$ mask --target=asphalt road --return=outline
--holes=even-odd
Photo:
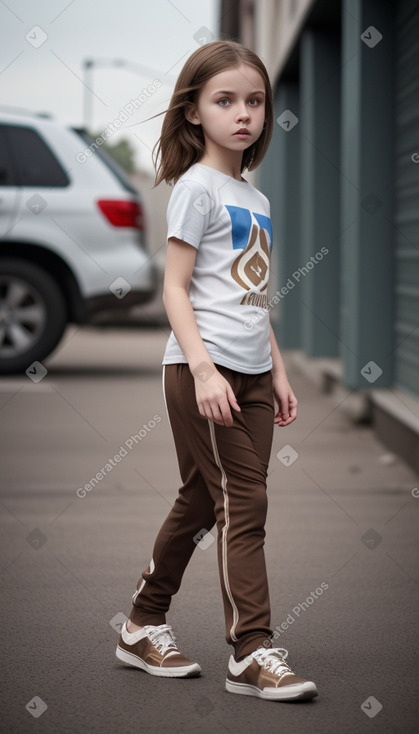
[[[299,420],[287,428],[276,428],[268,484],[269,507],[266,548],[272,610],[272,626],[278,630],[278,646],[286,648],[294,671],[317,682],[319,697],[308,703],[274,703],[227,693],[223,687],[230,649],[225,641],[215,544],[196,550],[168,617],[183,653],[200,662],[203,672],[199,679],[162,680],[119,664],[114,655],[120,623],[129,612],[136,581],[150,558],[154,538],[173,501],[180,482],[173,441],[165,411],[161,385],[161,359],[168,331],[99,331],[89,328],[70,331],[55,356],[44,362],[48,374],[37,384],[28,377],[5,377],[0,382],[1,452],[1,582],[2,638],[1,732],[94,732],[190,734],[284,732],[288,734],[370,732],[406,734],[419,731],[417,643],[419,479],[376,440],[368,427],[353,427],[328,397],[320,394],[298,374],[288,374],[300,402]]]

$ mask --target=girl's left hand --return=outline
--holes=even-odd
[[[296,419],[298,402],[296,397],[285,375],[280,377],[273,377],[274,411],[274,423],[279,426],[283,427],[288,425]]]

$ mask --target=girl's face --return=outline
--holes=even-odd
[[[248,148],[257,141],[262,132],[265,119],[265,86],[263,77],[257,69],[246,64],[241,64],[237,67],[231,68],[214,76],[204,85],[200,91],[197,103],[186,114],[188,120],[194,124],[201,124],[204,132],[206,151],[216,148],[218,152],[235,151],[241,156],[244,150]]]

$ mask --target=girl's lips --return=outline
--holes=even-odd
[[[240,130],[235,133],[233,134],[237,136],[241,136],[245,137],[250,135],[249,131],[242,129],[244,130]]]

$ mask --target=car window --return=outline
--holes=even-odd
[[[5,136],[3,126],[0,125],[0,186],[14,186],[18,185],[16,173]]]
[[[129,178],[121,166],[101,147],[94,141],[84,129],[80,128],[73,128],[73,131],[79,135],[88,146],[92,146],[91,148],[94,152],[111,171],[125,190],[138,196],[138,190],[133,185]]]
[[[31,128],[20,126],[4,125],[4,131],[9,149],[17,170],[18,182],[20,186],[53,187],[64,187],[69,185],[69,178],[49,147],[37,132]]]

